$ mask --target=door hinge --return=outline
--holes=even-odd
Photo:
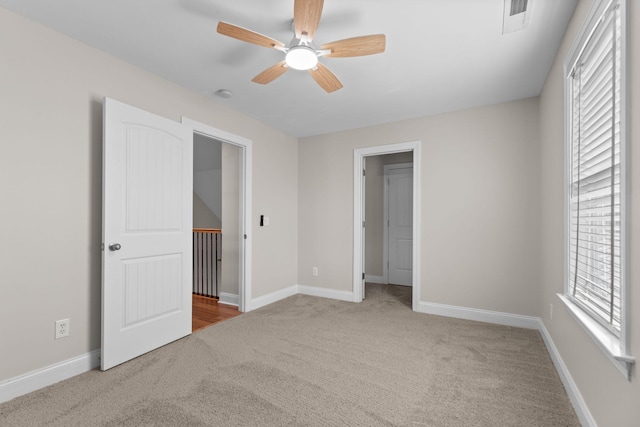
[[[247,234],[244,234],[244,238],[246,241],[247,237]]]
[[[362,173],[364,177],[365,175],[366,177],[366,172],[364,168],[362,172],[364,173]]]
[[[365,221],[362,222],[362,227],[365,228]]]
[[[363,271],[362,276],[362,280],[365,280],[365,274]]]

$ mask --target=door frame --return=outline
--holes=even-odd
[[[240,190],[239,198],[240,226],[240,235],[245,237],[240,245],[239,263],[240,267],[239,276],[239,301],[238,310],[242,312],[250,311],[252,275],[252,249],[251,228],[252,174],[252,141],[248,139],[187,118],[183,116],[180,122],[192,128],[194,133],[236,146],[240,149],[240,180],[239,184]]]
[[[420,267],[421,256],[420,251],[420,225],[421,221],[420,210],[420,191],[421,163],[421,141],[414,141],[354,149],[354,195],[353,204],[354,208],[353,225],[353,246],[354,250],[353,261],[353,302],[363,302],[364,287],[363,276],[364,249],[363,245],[364,231],[362,224],[364,209],[363,204],[365,195],[362,188],[365,157],[413,151],[413,250],[412,259],[413,263],[412,282],[412,310],[417,312],[421,296],[420,281],[421,272]]]
[[[389,227],[388,223],[389,219],[389,203],[388,196],[389,186],[387,180],[389,177],[389,171],[395,169],[413,169],[413,163],[406,163],[385,164],[383,167],[384,172],[383,177],[384,177],[383,190],[383,276],[387,284],[389,284],[389,270],[388,266],[389,260]],[[416,223],[415,222],[412,217],[412,223]]]

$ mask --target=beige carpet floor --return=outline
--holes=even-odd
[[[414,313],[410,310],[410,288],[367,284],[367,300],[359,304],[298,295],[203,330],[106,372],[91,371],[0,405],[0,425],[5,426],[491,426],[580,426],[538,331],[522,329]]]

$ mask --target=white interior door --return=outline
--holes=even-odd
[[[193,132],[190,127],[110,99],[105,99],[104,114],[103,171],[103,252],[102,303],[102,346],[101,369],[105,370],[187,335],[191,333],[192,291],[191,248],[192,222]]]
[[[413,242],[413,168],[394,165],[389,165],[384,169],[387,180],[387,208],[388,230],[388,280],[389,284],[412,286],[413,258],[412,254]]]

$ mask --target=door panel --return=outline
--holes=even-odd
[[[395,242],[395,249],[397,256],[395,259],[395,265],[397,270],[401,270],[411,272],[412,266],[412,239],[401,238],[397,238]]]
[[[412,261],[413,241],[413,179],[412,168],[389,169],[387,194],[388,212],[388,256],[389,266],[388,270],[389,276],[388,280],[390,284],[411,286],[413,269]]]
[[[126,193],[126,232],[130,233],[151,231],[162,232],[176,232],[180,230],[182,225],[182,207],[180,203],[182,199],[182,172],[183,165],[181,161],[183,141],[172,135],[168,135],[157,129],[128,125],[126,129],[126,180],[124,189]]]
[[[191,268],[192,190],[192,169],[193,131],[189,127],[110,99],[105,99],[104,117],[103,170],[103,244],[102,323],[102,349],[101,368],[105,370],[180,338],[191,333],[191,304],[192,272]],[[114,244],[118,244],[119,248],[109,249]]]
[[[158,317],[171,314],[181,309],[180,300],[181,269],[182,259],[180,254],[175,254],[164,256],[123,260],[124,270],[124,309],[125,317],[123,326],[126,328],[147,320],[151,320]]]

